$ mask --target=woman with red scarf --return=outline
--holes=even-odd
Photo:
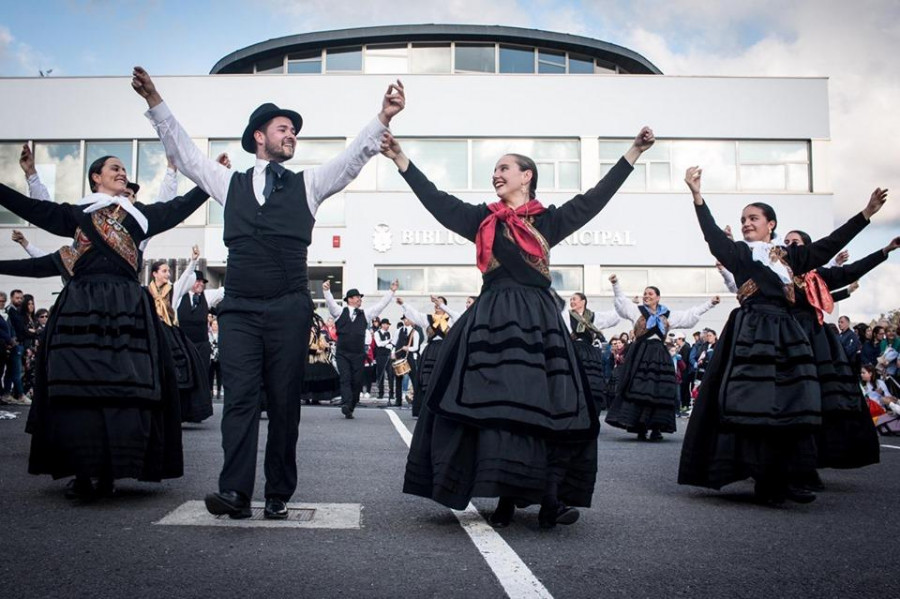
[[[414,433],[406,470],[404,492],[432,499],[453,509],[465,509],[472,497],[500,497],[499,505],[488,520],[496,527],[508,526],[517,505],[540,504],[539,523],[542,528],[574,523],[580,514],[574,506],[590,506],[596,475],[599,420],[560,311],[559,299],[552,291],[548,250],[589,222],[606,205],[631,172],[633,163],[655,142],[651,129],[643,128],[626,154],[595,187],[560,206],[545,207],[535,199],[538,171],[532,159],[516,154],[502,155],[495,167],[491,182],[500,201],[490,204],[472,205],[438,190],[403,153],[397,141],[385,133],[381,153],[393,160],[419,200],[446,228],[475,243],[478,266],[484,277],[480,296],[449,332],[431,374],[425,405]]]
[[[864,396],[860,391],[857,373],[850,364],[837,335],[828,327],[824,325],[824,312],[831,313],[839,292],[832,295],[829,289],[840,289],[856,281],[887,259],[890,252],[900,246],[900,238],[896,238],[887,246],[856,262],[839,266],[815,269],[793,278],[796,301],[791,311],[808,336],[815,360],[822,397],[822,426],[816,435],[819,468],[858,468],[879,462],[880,449],[876,431]],[[787,245],[808,246],[812,244],[810,236],[803,231],[793,230],[784,237]],[[816,472],[813,470],[803,477],[803,485],[812,490],[820,490],[823,486]]]
[[[822,425],[822,399],[814,353],[807,335],[790,310],[796,302],[795,273],[805,273],[822,265],[865,228],[887,199],[887,190],[875,189],[864,209],[830,235],[807,246],[783,245],[774,241],[777,218],[773,207],[759,202],[746,205],[741,216],[742,241],[732,241],[716,223],[701,193],[701,170],[695,166],[687,169],[685,180],[692,194],[697,219],[712,255],[735,276],[740,306],[730,314],[706,373],[683,441],[678,483],[717,489],[731,483],[753,477],[758,500],[772,506],[788,500],[804,504],[815,500],[815,494],[799,486],[799,478],[817,467],[816,432]]]

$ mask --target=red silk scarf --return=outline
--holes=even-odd
[[[818,321],[821,326],[824,322],[824,312],[832,313],[834,306],[834,302],[829,290],[825,282],[817,272],[813,270],[804,275],[805,290],[808,301],[815,308]]]
[[[493,246],[498,222],[502,221],[506,224],[514,240],[520,249],[527,254],[539,258],[546,258],[542,245],[535,236],[530,228],[523,222],[523,217],[538,215],[547,210],[539,201],[533,199],[514,210],[500,201],[488,205],[490,213],[483,221],[479,227],[475,242],[476,246],[477,265],[481,272],[487,272],[493,257]]]

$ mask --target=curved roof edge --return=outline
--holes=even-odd
[[[444,41],[490,41],[570,51],[591,56],[616,65],[631,74],[662,74],[658,68],[643,56],[636,52],[614,44],[580,36],[517,27],[474,25],[419,24],[366,27],[307,33],[276,38],[255,44],[236,51],[220,59],[211,69],[210,74],[225,74],[239,72],[259,60],[290,52],[296,52],[310,49],[385,43]]]

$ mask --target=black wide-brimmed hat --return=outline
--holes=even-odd
[[[199,270],[195,270],[196,279],[197,281],[201,281],[205,283],[206,283],[210,282],[204,277],[203,272]]]
[[[344,301],[351,297],[358,296],[361,298],[365,296],[361,293],[360,293],[358,289],[354,288],[350,289],[344,296]]]
[[[140,188],[139,184],[138,184],[134,182],[127,182],[126,187],[129,189],[131,189],[135,196],[139,192]]]
[[[261,127],[274,118],[281,116],[289,118],[294,126],[295,132],[299,132],[302,126],[302,118],[299,113],[286,109],[282,109],[273,103],[264,103],[254,110],[249,119],[248,124],[242,136],[241,143],[243,149],[252,154],[256,154],[256,144],[254,138],[254,132],[261,129]]]

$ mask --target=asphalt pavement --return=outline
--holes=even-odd
[[[401,492],[407,447],[387,411],[393,411],[410,431],[416,426],[408,409],[360,406],[354,420],[345,420],[334,406],[304,406],[298,447],[299,485],[293,501],[309,504],[360,504],[359,528],[343,529],[165,526],[156,523],[181,506],[214,490],[222,458],[219,428],[221,404],[216,404],[216,414],[204,424],[184,426],[185,477],[159,484],[119,481],[117,497],[77,506],[63,498],[65,482],[26,474],[29,436],[23,433],[27,408],[2,406],[20,418],[0,421],[0,592],[2,598],[101,597],[155,598],[206,597],[392,597],[505,597],[510,579],[536,580],[536,589],[521,596],[568,598],[623,597],[761,598],[802,597],[828,598],[897,597],[900,578],[900,438],[883,438],[882,464],[855,471],[823,471],[827,488],[813,504],[768,508],[753,503],[751,483],[738,483],[718,492],[679,486],[675,483],[682,433],[669,436],[660,443],[639,443],[630,435],[604,426],[600,435],[598,481],[592,505],[575,525],[540,530],[535,507],[519,512],[512,526],[497,533],[477,526],[468,533],[452,510]],[[265,419],[261,423],[256,499],[262,499]],[[497,555],[522,561],[522,569],[497,567]],[[474,506],[487,516],[494,500],[474,500]],[[488,550],[476,545],[475,538],[488,541]]]

